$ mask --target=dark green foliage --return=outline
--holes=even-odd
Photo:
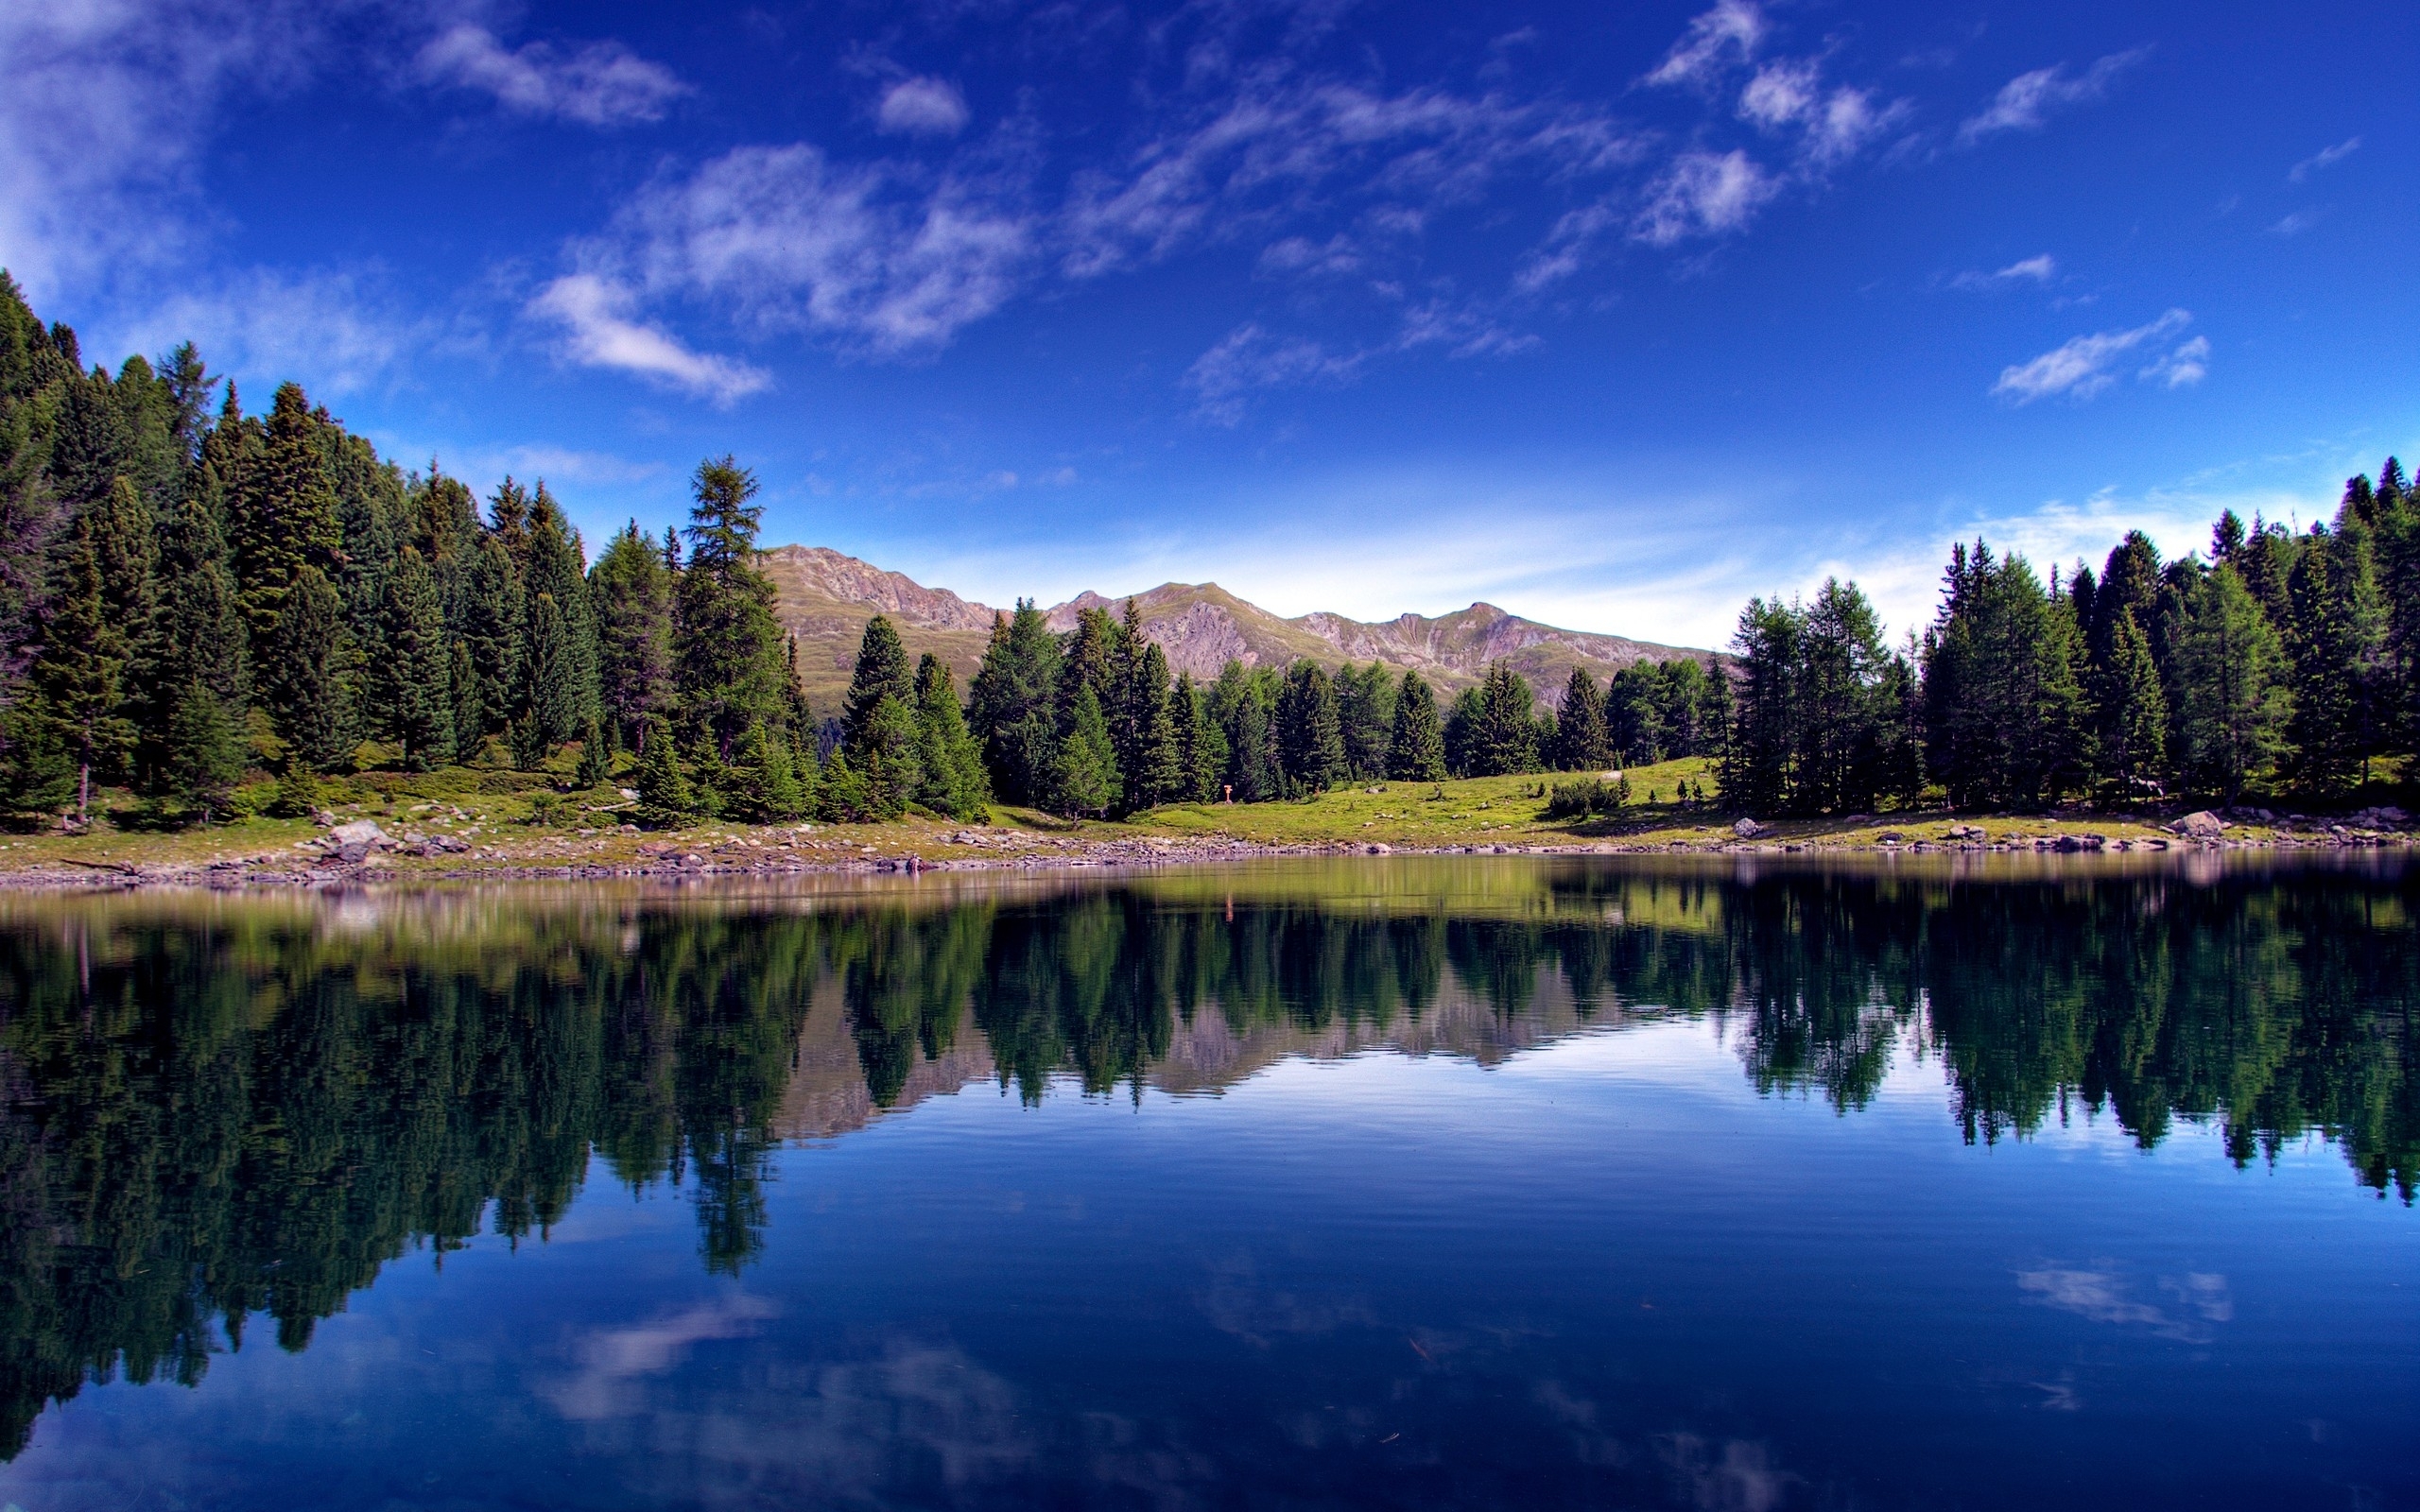
[[[539,593],[532,597],[523,643],[524,710],[510,727],[510,737],[516,765],[526,770],[535,768],[579,730],[579,705],[577,661],[567,623],[550,594]]]
[[[1220,799],[1229,755],[1225,734],[1216,718],[1207,691],[1195,685],[1189,673],[1180,674],[1171,693],[1170,709],[1178,730],[1184,786],[1178,801],[1209,802]]]
[[[1288,792],[1297,796],[1322,792],[1345,779],[1348,770],[1334,685],[1323,670],[1309,661],[1300,661],[1289,671],[1278,696],[1275,716],[1279,768]]]
[[[89,797],[95,768],[109,769],[130,755],[136,730],[122,711],[130,649],[127,634],[110,610],[101,568],[100,528],[90,516],[74,528],[60,582],[40,624],[43,647],[31,669],[27,715],[46,722],[78,771],[76,798],[79,821],[89,817]]]
[[[250,701],[245,652],[247,635],[216,517],[216,478],[202,472],[170,510],[161,531],[159,603],[143,657],[142,737],[137,762],[154,797],[171,799],[206,820],[225,811],[246,763],[245,723]]]
[[[1543,816],[1550,820],[1582,819],[1610,816],[1616,814],[1629,796],[1629,783],[1626,776],[1610,782],[1597,777],[1571,782],[1557,782],[1551,788]]]
[[[1913,802],[1922,781],[1916,725],[1919,700],[1912,668],[1883,647],[1878,619],[1856,585],[1829,580],[1812,607],[1754,599],[1743,614],[1734,646],[1739,672],[1734,728],[1720,768],[1723,799],[1735,809],[1766,813],[1841,813],[1874,809],[1885,798]]]
[[[861,760],[879,706],[886,697],[911,708],[917,699],[917,683],[906,652],[894,627],[886,615],[876,614],[870,619],[863,633],[842,714],[845,744]]]
[[[1923,670],[1928,765],[1960,808],[2034,808],[2086,786],[2091,769],[2090,735],[2083,689],[2083,642],[2070,603],[2053,582],[2048,592],[2022,557],[1995,558],[1982,542],[1953,550],[1943,609],[1925,644]]]
[[[915,800],[935,812],[961,821],[978,822],[988,816],[989,783],[980,749],[964,721],[949,667],[929,653],[919,662],[916,679],[917,756],[920,781]]]
[[[261,645],[260,667],[265,700],[276,731],[288,749],[289,758],[323,773],[348,766],[361,737],[357,708],[355,657],[343,620],[343,607],[337,591],[317,566],[305,564],[283,597],[282,608]]]
[[[916,798],[923,782],[919,752],[919,726],[915,705],[887,693],[863,715],[855,743],[842,747],[850,758],[855,775],[863,784],[865,808],[870,817],[888,819],[899,817]]]
[[[1609,766],[1613,757],[1605,717],[1605,697],[1586,667],[1575,665],[1568,679],[1561,706],[1556,713],[1552,766],[1563,771],[1594,771]]]
[[[1212,707],[1219,716],[1230,753],[1223,787],[1231,788],[1233,800],[1240,802],[1269,801],[1283,796],[1284,784],[1278,761],[1273,713],[1277,690],[1276,679],[1267,668],[1248,674],[1239,662],[1228,662],[1211,693]]]
[[[1060,646],[1032,600],[1019,599],[1012,616],[995,616],[984,661],[970,687],[969,726],[982,747],[994,791],[1008,802],[1033,804],[1047,801],[1055,764],[1057,726],[1055,700],[1061,660]]]
[[[1359,782],[1387,777],[1392,730],[1395,714],[1396,687],[1382,664],[1374,660],[1366,668],[1357,669],[1348,662],[1335,679],[1339,715],[1349,776]]]
[[[454,692],[451,685],[452,657],[435,576],[416,548],[403,549],[400,565],[387,579],[383,618],[384,650],[374,671],[375,704],[386,734],[401,746],[406,769],[424,770],[453,758],[457,749]]]
[[[612,763],[610,747],[601,721],[592,714],[583,723],[580,734],[580,751],[574,778],[575,788],[591,789],[604,785],[610,780]]]
[[[488,736],[489,697],[468,642],[458,638],[451,642],[448,653],[449,690],[452,697],[454,748],[450,760],[467,765],[481,758]]]
[[[1526,679],[1500,662],[1491,665],[1480,687],[1469,731],[1464,771],[1468,776],[1496,776],[1536,771],[1540,766],[1534,694]]]
[[[2282,750],[2290,706],[2279,640],[2238,572],[2223,564],[2202,576],[2188,599],[2177,651],[2181,763],[2189,781],[2233,804],[2249,782],[2269,767]]]
[[[562,736],[567,740],[581,721],[601,712],[597,691],[599,655],[596,621],[591,605],[580,539],[541,480],[529,504],[526,565],[523,575],[526,613],[535,616],[537,600],[550,597],[562,620],[562,669],[572,702],[571,724]],[[534,677],[524,692],[533,701],[539,696]]]
[[[727,806],[733,816],[753,823],[786,822],[800,817],[807,809],[807,799],[798,781],[789,745],[759,721],[752,725],[734,745]]]
[[[342,541],[337,497],[321,450],[320,426],[300,386],[288,383],[278,388],[263,439],[227,484],[230,542],[242,602],[256,634],[268,634],[280,616],[286,597],[304,570],[318,571],[325,583],[337,565]]]
[[[762,509],[751,502],[758,490],[754,475],[727,455],[701,463],[695,473],[688,565],[680,573],[675,596],[675,683],[683,720],[724,752],[748,725],[761,719],[778,721],[784,713],[785,639],[774,614],[774,586],[752,563]]]
[[[1074,692],[1060,736],[1053,776],[1052,809],[1069,816],[1103,816],[1119,799],[1122,781],[1106,721],[1092,685],[1073,677]]]
[[[652,715],[643,727],[643,747],[632,783],[640,795],[636,814],[638,823],[650,828],[674,828],[690,821],[698,813],[697,802],[679,756],[676,739],[668,722],[663,715]]]
[[[1414,671],[1406,671],[1398,691],[1388,753],[1388,775],[1399,781],[1437,782],[1448,777],[1443,731],[1432,688]]]
[[[461,571],[461,595],[455,625],[470,652],[487,703],[476,732],[482,736],[501,730],[517,713],[516,690],[521,687],[522,634],[526,615],[525,597],[518,573],[502,541],[492,534],[483,539]]]
[[[845,746],[835,748],[823,768],[815,811],[819,816],[832,822],[865,822],[878,817],[866,780],[850,762]]]
[[[673,695],[673,582],[661,555],[632,522],[614,537],[589,574],[589,591],[597,624],[599,682],[603,716],[614,722],[624,739],[635,744],[638,730],[650,715],[670,713]]]
[[[1188,797],[1190,782],[1175,705],[1172,699],[1165,653],[1157,644],[1147,642],[1133,667],[1129,697],[1130,724],[1133,747],[1132,764],[1126,771],[1125,807],[1131,813]]]

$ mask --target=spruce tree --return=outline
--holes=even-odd
[[[249,686],[244,653],[246,631],[217,521],[216,478],[205,471],[197,472],[164,521],[161,534],[159,610],[154,617],[144,702],[143,763],[154,796],[173,800],[207,821],[225,811],[244,769]]]
[[[597,627],[590,597],[580,538],[541,479],[529,506],[524,592],[531,598],[550,595],[562,618],[564,662],[573,699],[573,729],[588,716],[601,712],[597,690],[599,657]]]
[[[1396,781],[1440,782],[1447,777],[1442,724],[1433,689],[1415,670],[1404,673],[1395,702],[1395,714],[1389,743],[1388,772]]]
[[[642,750],[633,781],[639,795],[636,821],[649,828],[676,828],[689,821],[696,814],[696,800],[678,755],[676,740],[667,720],[661,714],[648,718]]]
[[[541,593],[531,599],[523,640],[524,707],[512,732],[516,764],[532,770],[577,731],[580,715],[577,661],[564,617],[551,594]]]
[[[1232,787],[1236,802],[1270,801],[1283,796],[1284,783],[1277,762],[1276,746],[1270,714],[1272,700],[1268,695],[1265,679],[1246,673],[1239,662],[1230,661],[1223,669],[1214,691],[1214,706],[1219,710],[1230,752],[1225,785]]]
[[[875,614],[865,627],[842,715],[844,740],[861,765],[876,709],[886,697],[912,709],[917,697],[916,679],[895,628],[886,615]]]
[[[614,721],[625,740],[635,746],[638,732],[650,714],[669,712],[672,699],[672,582],[662,557],[632,522],[617,534],[591,570],[588,586],[597,623],[600,694],[604,717]]]
[[[804,799],[796,777],[787,742],[769,731],[762,720],[752,723],[735,745],[732,765],[730,805],[736,816],[753,823],[777,823],[797,819],[804,810]]]
[[[2369,749],[2370,678],[2382,643],[2382,622],[2369,568],[2365,528],[2348,520],[2346,533],[2330,533],[2316,525],[2298,555],[2291,582],[2292,742],[2294,781],[2306,791],[2322,798],[2340,797],[2359,782]]]
[[[1480,688],[1478,725],[1473,733],[1470,776],[1508,775],[1533,771],[1539,766],[1533,693],[1526,679],[1502,662],[1492,663]]]
[[[305,564],[299,571],[265,640],[259,666],[272,724],[288,751],[288,759],[318,772],[333,772],[348,765],[360,739],[353,650],[343,624],[343,605],[335,588],[316,565]]]
[[[1168,672],[1165,653],[1156,643],[1146,642],[1134,668],[1132,705],[1135,732],[1135,769],[1128,774],[1126,803],[1129,812],[1147,809],[1185,797],[1187,782],[1175,705],[1170,698]]]
[[[283,611],[285,599],[306,570],[320,572],[324,582],[337,567],[342,540],[337,499],[321,450],[318,425],[301,386],[289,382],[278,387],[260,448],[249,455],[238,478],[228,478],[229,538],[241,600],[256,635],[268,634]]]
[[[583,722],[580,733],[580,750],[573,783],[579,789],[592,789],[607,784],[611,775],[611,755],[609,744],[601,720],[591,714]]]
[[[1279,762],[1288,791],[1298,794],[1321,793],[1345,778],[1347,766],[1333,682],[1320,666],[1305,659],[1291,668],[1279,698],[1276,715]]]
[[[1055,696],[1061,659],[1060,648],[1044,616],[1030,599],[1019,599],[1012,616],[995,615],[983,662],[970,687],[969,728],[981,746],[994,792],[1012,804],[1046,802],[1055,764],[1057,730]]]
[[[448,680],[453,702],[453,747],[449,759],[460,765],[470,765],[481,758],[487,738],[490,700],[468,641],[458,638],[451,642],[448,656]]]
[[[1610,765],[1612,757],[1607,736],[1604,698],[1596,681],[1585,666],[1575,664],[1567,679],[1564,698],[1556,719],[1555,767],[1566,771],[1599,770]]]
[[[452,758],[456,751],[455,701],[451,685],[452,657],[435,577],[417,549],[406,546],[398,569],[389,577],[384,597],[384,658],[375,670],[378,707],[385,732],[401,746],[403,763],[408,770],[424,770]]]
[[[128,636],[111,612],[105,592],[95,521],[89,515],[75,526],[58,588],[43,614],[40,628],[42,647],[30,674],[35,716],[47,721],[78,771],[75,797],[78,823],[89,823],[90,801],[95,769],[109,769],[130,752],[136,730],[123,713],[124,681],[130,657]]]
[[[774,613],[774,587],[754,565],[755,541],[763,510],[751,502],[758,490],[754,476],[728,455],[700,463],[693,478],[694,494],[688,563],[679,572],[676,594],[676,690],[683,717],[724,750],[752,721],[781,716],[784,692],[783,633]]]
[[[962,716],[949,667],[929,653],[919,662],[916,682],[920,788],[917,800],[926,807],[960,821],[978,821],[987,815],[988,781],[980,751]]]
[[[521,674],[521,641],[526,616],[526,595],[510,554],[500,538],[491,535],[482,538],[463,575],[463,598],[456,623],[477,672],[476,685],[483,690],[487,704],[475,731],[479,738],[502,730],[517,713]],[[460,739],[471,740],[474,731],[457,731]]]
[[[1205,691],[1194,685],[1189,673],[1180,673],[1171,696],[1171,708],[1181,738],[1184,782],[1181,800],[1198,803],[1218,801],[1228,763],[1227,743]]]
[[[2178,648],[2179,743],[2187,777],[2232,806],[2238,800],[2249,782],[2268,768],[2282,748],[2291,703],[2284,683],[2284,660],[2274,633],[2238,572],[2222,564],[2201,576],[2188,600]]]
[[[1103,815],[1118,800],[1122,782],[1110,732],[1094,688],[1078,677],[1058,747],[1052,808],[1068,816],[1096,816]]]
[[[2159,778],[2166,765],[2167,701],[2147,638],[2132,608],[2122,610],[2109,629],[2109,651],[2098,673],[2096,695],[2101,768],[2110,780],[2113,798],[2128,802]]]

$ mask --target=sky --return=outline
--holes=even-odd
[[[2221,508],[2304,524],[2331,512],[2345,476],[2420,449],[2411,213],[2420,186],[2409,83],[2420,55],[2420,10],[2405,4],[1665,4],[1095,3],[517,5],[472,0],[10,0],[0,26],[0,265],[105,363],[193,338],[254,412],[289,378],[406,466],[547,481],[589,539],[683,521],[696,462],[731,452],[762,479],[766,541],[828,545],[993,605],[1209,579],[1279,612],[1443,613],[1481,599],[1545,622],[1670,643],[1725,644],[1744,599],[1858,579],[1898,634],[1929,619],[1948,542],[1979,536],[2048,565],[2100,558],[2133,526],[2175,555],[2203,543]]]

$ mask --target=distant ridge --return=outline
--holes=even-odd
[[[1169,583],[1133,594],[1147,637],[1164,647],[1172,669],[1208,679],[1232,658],[1250,665],[1287,665],[1303,657],[1332,666],[1347,660],[1415,669],[1449,694],[1478,680],[1491,662],[1502,661],[1530,679],[1543,697],[1559,690],[1573,665],[1585,665],[1601,679],[1636,662],[1711,657],[1708,651],[1545,626],[1484,603],[1435,619],[1409,613],[1374,625],[1323,611],[1286,619],[1210,584]],[[995,610],[827,548],[786,544],[760,553],[759,563],[779,591],[778,614],[801,643],[802,678],[816,706],[828,709],[847,684],[865,623],[877,611],[893,618],[911,655],[936,654],[951,664],[962,686],[979,665]],[[1069,629],[1087,607],[1121,613],[1124,599],[1088,592],[1046,611],[1053,629]]]

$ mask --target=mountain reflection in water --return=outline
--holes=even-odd
[[[665,891],[534,887],[320,897],[107,896],[0,901],[0,1455],[14,1456],[44,1406],[111,1376],[192,1383],[263,1314],[287,1350],[411,1247],[448,1251],[479,1231],[540,1237],[566,1212],[593,1167],[635,1189],[670,1180],[692,1192],[702,1263],[736,1275],[769,1243],[764,1179],[784,1141],[843,1136],[890,1109],[987,1080],[1023,1099],[1218,1091],[1282,1057],[1375,1048],[1495,1060],[1546,1039],[1679,1016],[1716,1020],[1757,1090],[1864,1108],[1901,1048],[1917,1044],[1942,1067],[1950,1124],[1969,1142],[2018,1137],[2083,1109],[2104,1110],[2146,1148],[2181,1120],[2215,1122],[2238,1163],[2316,1133],[2338,1143],[2359,1184],[2411,1204],[2420,1156],[2411,881],[2393,857],[2323,868],[1787,868],[1513,859],[1283,866],[1111,877]]]

